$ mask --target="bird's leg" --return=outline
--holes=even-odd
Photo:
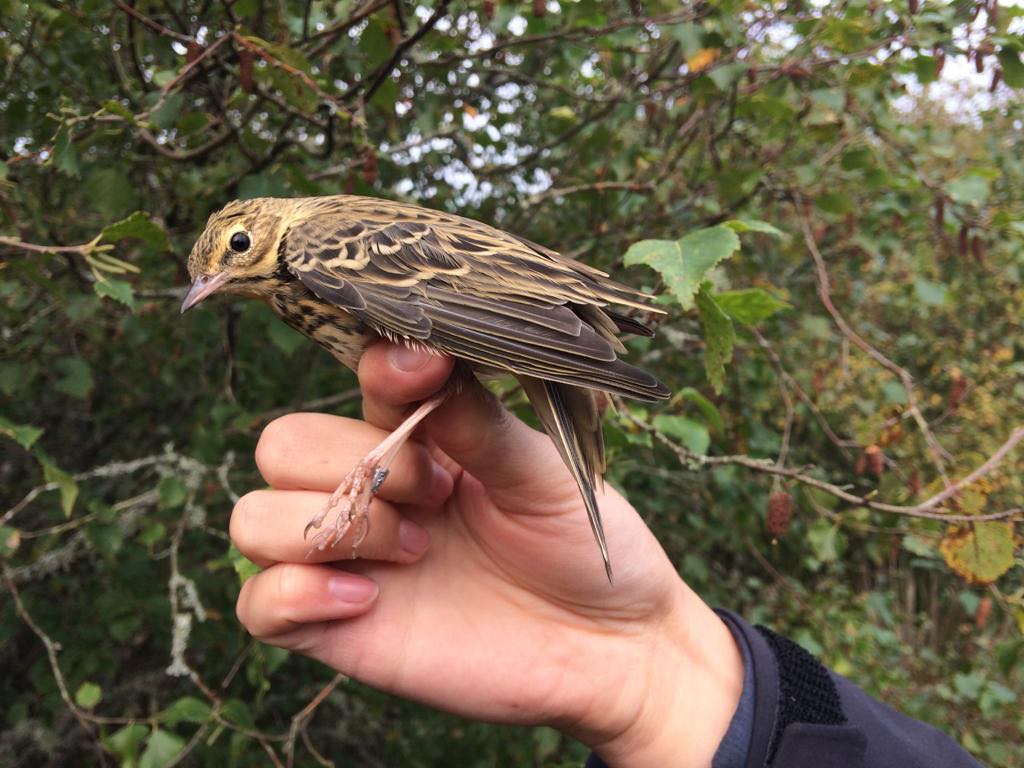
[[[336,509],[338,513],[333,525],[313,537],[310,551],[326,549],[335,545],[355,525],[356,532],[352,545],[354,558],[356,548],[362,542],[369,530],[368,510],[371,499],[377,493],[387,476],[389,466],[422,420],[443,403],[452,391],[447,386],[424,402],[393,432],[366,456],[351,470],[331,496],[325,507],[309,521],[304,531],[304,538],[311,529],[319,528],[329,513]]]

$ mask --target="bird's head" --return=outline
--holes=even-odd
[[[211,216],[203,232],[194,246],[188,259],[188,271],[193,282],[180,309],[184,312],[215,292],[257,295],[268,293],[278,267],[277,253],[283,230],[282,219],[277,210],[284,201],[267,198],[233,201]]]

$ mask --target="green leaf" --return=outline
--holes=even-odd
[[[918,278],[915,282],[915,292],[919,300],[923,303],[930,306],[940,306],[946,304],[948,300],[949,289],[946,284],[932,281],[922,278]]]
[[[998,59],[1003,70],[1003,78],[1005,83],[1009,86],[1015,88],[1024,87],[1024,64],[1021,60],[1021,56],[1019,51],[1013,48],[1003,47],[997,54]]]
[[[104,745],[122,760],[121,765],[126,768],[137,765],[135,762],[138,756],[139,747],[149,732],[149,728],[144,725],[136,723],[127,725],[102,739]]]
[[[821,194],[816,198],[815,203],[818,208],[825,212],[840,215],[848,213],[853,211],[853,205],[848,195],[844,193],[836,191],[829,191]]]
[[[704,283],[696,297],[696,301],[705,335],[705,348],[704,359],[706,376],[717,394],[724,389],[725,366],[732,358],[733,348],[735,341],[735,331],[732,321],[718,305],[709,292],[710,283]]]
[[[158,485],[159,505],[161,509],[172,509],[182,506],[186,501],[188,494],[188,490],[185,484],[179,478],[172,476],[166,476],[161,478]]]
[[[706,455],[710,442],[710,436],[706,425],[683,416],[662,414],[655,417],[652,422],[655,429],[667,436],[677,439],[681,443],[691,452],[698,455]]]
[[[74,695],[74,699],[77,705],[85,709],[90,710],[94,708],[102,699],[102,690],[100,686],[92,682],[84,682],[79,687]]]
[[[136,211],[124,219],[104,227],[100,234],[100,239],[107,242],[116,242],[125,238],[134,238],[139,239],[151,246],[162,249],[169,249],[169,241],[166,233],[162,226],[153,221],[148,214],[142,211]]]
[[[37,457],[43,469],[45,483],[56,483],[60,493],[62,510],[66,517],[70,517],[73,508],[78,495],[78,486],[72,476],[61,469],[45,454],[37,450]]]
[[[115,99],[108,99],[103,104],[103,109],[108,113],[119,116],[126,119],[134,121],[134,114],[120,102]]]
[[[52,366],[60,375],[55,385],[56,390],[82,400],[88,397],[94,386],[94,381],[90,366],[85,360],[77,356],[71,356],[57,359]]]
[[[152,80],[153,84],[160,88],[163,88],[170,84],[178,74],[175,70],[167,69],[157,70],[153,75]]]
[[[268,324],[267,333],[271,342],[287,356],[290,356],[305,343],[305,337],[301,334],[283,323],[274,319]]]
[[[748,68],[748,64],[744,61],[737,61],[715,66],[708,70],[706,74],[720,91],[728,91],[746,72]]]
[[[67,176],[75,177],[79,176],[79,167],[77,155],[70,130],[66,125],[62,125],[55,136],[53,147],[53,164],[56,169]]]
[[[160,720],[172,726],[180,722],[199,724],[206,722],[211,717],[211,706],[206,702],[193,696],[186,696],[176,700],[160,714]]]
[[[181,751],[185,745],[185,740],[176,735],[163,730],[157,729],[152,732],[147,742],[145,750],[141,756],[138,764],[139,768],[162,768],[172,761]]]
[[[695,388],[691,387],[685,387],[676,394],[677,399],[684,400],[693,403],[712,427],[717,430],[723,429],[723,422],[720,414],[716,406]]]
[[[22,425],[16,424],[1,416],[0,417],[0,433],[14,440],[26,450],[30,449],[43,433],[44,429],[28,425]]]
[[[239,584],[243,583],[261,570],[258,566],[247,558],[232,544],[228,553],[228,557],[236,573],[239,577]]]
[[[777,298],[767,291],[760,288],[721,292],[714,295],[714,300],[723,311],[735,320],[748,325],[754,324],[770,317],[779,311],[792,308],[790,304]]]
[[[108,277],[103,278],[105,279],[97,280],[93,285],[94,292],[99,296],[111,298],[126,306],[130,309],[134,311],[135,306],[133,289],[131,284],[126,281]]]
[[[168,94],[159,107],[149,114],[149,120],[153,125],[160,129],[169,129],[175,126],[178,119],[185,104],[185,95],[181,91]]]
[[[735,253],[740,247],[740,241],[735,231],[724,224],[690,233],[678,241],[647,240],[634,243],[624,256],[624,262],[627,266],[639,264],[647,265],[659,273],[672,294],[685,310],[690,310],[694,305],[694,298],[707,272],[724,259]]]
[[[249,707],[246,703],[239,699],[230,699],[225,701],[220,710],[223,717],[230,722],[245,728],[253,728],[255,723]]]
[[[940,550],[949,567],[969,583],[983,585],[993,583],[1014,565],[1016,542],[1013,523],[1006,521],[988,521],[965,525],[951,526],[940,545]]]
[[[113,167],[102,167],[92,170],[86,177],[83,190],[90,203],[102,216],[104,221],[124,216],[136,206],[137,198],[135,189],[123,171]]]
[[[839,556],[839,550],[840,540],[838,528],[827,520],[821,519],[810,525],[807,531],[807,541],[816,559],[823,563],[835,561]]]
[[[968,174],[957,179],[946,185],[946,190],[953,201],[963,204],[979,206],[987,200],[989,193],[989,181],[985,178],[978,174]]]
[[[730,229],[738,233],[752,232],[766,234],[782,238],[784,233],[769,223],[759,220],[731,220],[725,222],[721,225]]]

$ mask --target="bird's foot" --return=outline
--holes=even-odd
[[[304,539],[312,529],[318,529],[331,512],[337,510],[333,525],[312,537],[310,553],[325,550],[334,546],[351,530],[356,530],[352,540],[352,558],[356,557],[356,550],[369,532],[369,508],[372,498],[379,490],[389,471],[381,465],[383,457],[378,449],[365,456],[344,479],[331,496],[324,508],[307,523],[304,532]]]
[[[318,529],[330,513],[337,508],[338,512],[333,525],[313,536],[308,557],[315,551],[323,551],[337,544],[351,529],[356,530],[352,540],[352,558],[356,557],[356,549],[365,538],[369,530],[368,514],[370,502],[380,489],[388,475],[388,468],[421,420],[443,403],[449,394],[447,386],[418,406],[412,414],[392,433],[357,464],[336,489],[325,507],[307,523],[304,532],[304,539],[312,529]]]

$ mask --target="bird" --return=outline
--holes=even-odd
[[[626,351],[620,335],[653,336],[649,326],[622,313],[623,309],[663,313],[650,303],[653,297],[614,281],[606,272],[480,221],[408,203],[354,195],[234,200],[210,216],[186,263],[192,283],[181,305],[182,314],[216,292],[263,300],[281,320],[327,349],[340,362],[354,371],[366,346],[382,339],[452,356],[457,361],[450,383],[424,402],[345,477],[325,507],[306,525],[305,536],[336,510],[335,523],[313,536],[311,552],[333,546],[351,529],[354,549],[367,533],[369,503],[387,476],[388,466],[418,424],[458,388],[458,371],[482,380],[504,375],[515,377],[579,488],[610,584],[613,572],[595,491],[606,468],[601,416],[595,393],[602,392],[650,402],[668,399],[670,391],[657,377],[619,358]]]

